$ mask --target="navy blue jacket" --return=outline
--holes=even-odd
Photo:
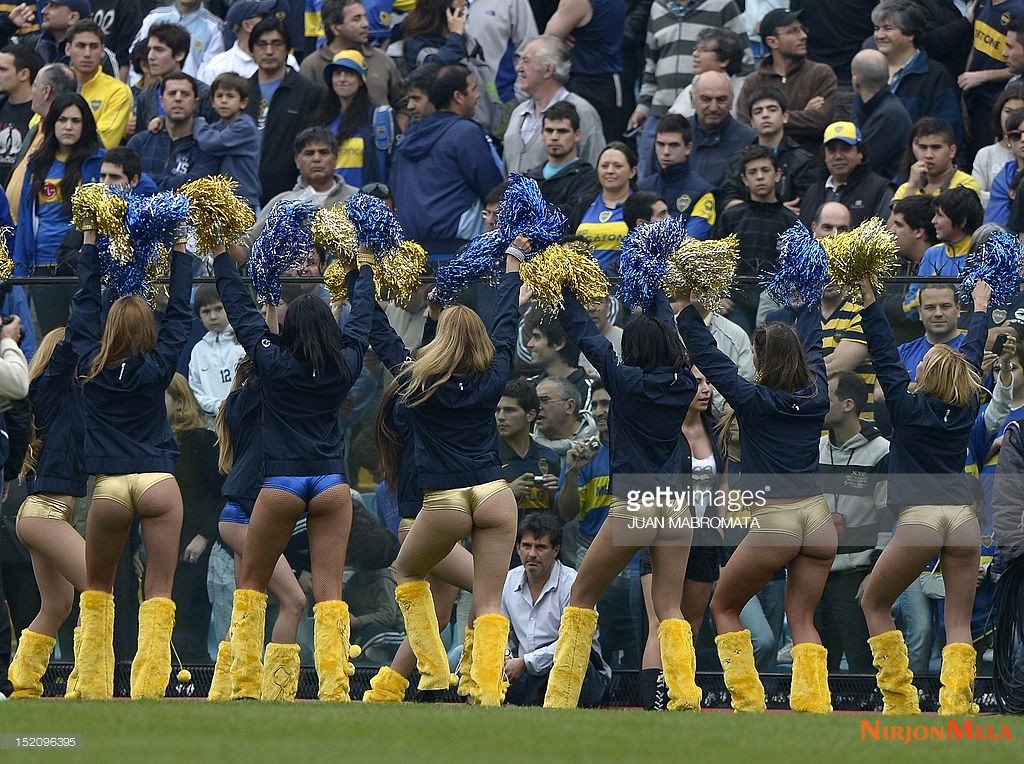
[[[911,60],[897,74],[889,88],[903,104],[913,124],[923,116],[931,116],[941,119],[952,126],[956,145],[964,146],[964,126],[962,116],[960,92],[952,75],[943,65],[931,60],[923,50],[919,50]]]
[[[696,382],[690,372],[682,373],[668,367],[647,372],[637,367],[621,364],[611,344],[595,325],[588,312],[568,290],[563,291],[564,308],[557,317],[568,337],[575,342],[600,375],[613,402],[609,417],[609,445],[611,456],[611,478],[613,491],[617,475],[669,475],[682,489],[689,484],[690,449],[681,429],[689,406],[696,392]],[[673,318],[666,298],[660,294],[656,306],[657,316],[672,326]]]
[[[687,160],[662,168],[659,163],[656,171],[640,180],[639,185],[640,190],[654,192],[665,199],[671,215],[687,221],[696,208],[697,202],[705,195],[714,191],[713,186],[697,173]],[[679,199],[684,196],[688,197],[688,202],[680,204]],[[710,233],[710,224],[708,222],[705,237]]]
[[[906,148],[906,137],[909,133],[913,123],[903,103],[886,87],[885,87],[865,103],[856,98],[858,109],[857,124],[860,128],[864,142],[868,148],[868,164],[872,171],[883,177],[894,181],[900,177],[900,167]]]
[[[973,505],[974,501],[969,477],[964,473],[968,442],[980,405],[976,396],[968,406],[959,408],[933,397],[909,392],[910,377],[900,358],[881,302],[877,301],[861,311],[861,321],[870,354],[893,426],[889,456],[889,469],[888,504],[895,507],[937,504]],[[968,333],[959,350],[975,368],[980,368],[987,332],[987,313],[973,312]]]
[[[251,512],[261,486],[263,477],[263,447],[261,421],[261,396],[257,377],[253,373],[242,387],[231,392],[225,401],[225,423],[231,438],[233,462],[231,470],[223,482],[221,493],[226,500],[233,501]]]
[[[42,440],[42,449],[36,460],[36,468],[26,476],[29,495],[45,492],[78,497],[86,496],[87,480],[82,463],[83,443],[85,431],[82,408],[82,390],[76,376],[78,360],[69,338],[56,344],[49,364],[43,374],[31,383],[29,394],[37,437]]]
[[[763,476],[765,481],[770,480],[769,500],[811,496],[822,493],[822,484],[819,472],[819,444],[825,415],[829,408],[829,393],[821,345],[821,322],[818,306],[808,306],[798,319],[795,328],[801,338],[813,376],[811,384],[794,394],[750,382],[740,376],[733,362],[717,348],[715,341],[697,310],[692,305],[678,315],[677,324],[693,362],[736,412],[741,442],[741,474]],[[765,488],[760,484],[748,483],[744,486],[754,491]]]
[[[278,347],[278,337],[270,333],[230,257],[224,252],[213,259],[217,287],[236,337],[253,361],[261,383],[264,476],[313,476],[344,473],[344,441],[337,413],[362,369],[363,356],[368,346],[374,299],[372,272],[368,266],[362,268],[351,295],[352,310],[343,330],[345,368],[310,371],[288,351]]]
[[[505,274],[500,284],[491,337],[495,352],[490,366],[476,377],[452,377],[423,402],[407,408],[413,424],[414,459],[419,471],[418,486],[424,490],[439,490],[474,486],[501,479],[497,431],[494,416],[496,406],[512,373],[512,360],[519,317],[518,308],[519,289],[522,283],[517,272]]]
[[[155,347],[148,354],[133,357],[113,367],[106,368],[83,386],[83,405],[85,426],[84,467],[87,474],[126,474],[148,472],[173,473],[179,450],[168,423],[165,401],[165,391],[175,372],[177,360],[187,339],[192,320],[189,304],[192,284],[191,256],[175,251],[171,256],[169,300],[159,330]],[[96,247],[84,244],[78,262],[80,286],[73,299],[71,338],[81,369],[88,370],[98,353],[104,321]]]

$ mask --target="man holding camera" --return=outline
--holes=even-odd
[[[534,511],[554,511],[554,493],[558,485],[560,461],[558,454],[549,448],[541,445],[529,434],[540,408],[537,392],[531,383],[521,380],[513,380],[508,382],[496,409],[495,415],[499,439],[498,451],[504,477],[508,482],[516,498],[521,518],[524,513]]]

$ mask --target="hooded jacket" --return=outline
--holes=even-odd
[[[245,352],[235,337],[233,330],[230,325],[220,333],[208,331],[192,349],[189,364],[189,385],[200,406],[208,416],[215,416],[218,409],[230,393],[236,365]]]
[[[716,218],[714,192],[712,185],[696,172],[687,160],[664,167],[657,165],[657,171],[643,178],[638,185],[641,190],[654,192],[666,200],[671,216],[682,219],[688,236],[702,240],[708,237]]]

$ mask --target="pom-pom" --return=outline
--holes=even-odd
[[[313,218],[311,233],[314,242],[323,247],[334,255],[336,259],[346,265],[355,263],[358,252],[358,246],[355,227],[347,215],[344,204],[328,208],[324,208],[317,210]]]
[[[14,264],[7,243],[9,235],[13,235],[13,229],[10,227],[0,227],[0,280],[7,280],[13,275]]]
[[[817,305],[820,301],[825,287],[829,281],[828,260],[821,243],[813,237],[804,225],[799,221],[779,235],[779,257],[777,271],[762,278],[763,288],[771,298],[781,305],[788,305],[795,293],[804,305]]]
[[[267,219],[266,224],[253,244],[248,264],[248,273],[260,303],[275,305],[279,304],[281,295],[281,278],[284,272],[295,267],[307,257],[312,246],[312,239],[308,226],[314,208],[309,201],[282,200],[278,202],[272,209]]]
[[[545,200],[536,181],[513,172],[509,177],[507,187],[501,199],[497,219],[497,228],[506,242],[512,242],[517,236],[524,236],[530,239],[533,253],[537,253],[562,239],[567,221],[563,213]]]
[[[150,196],[135,194],[129,195],[125,223],[134,246],[135,256],[146,263],[160,258],[159,250],[163,248],[165,252],[173,246],[177,230],[188,220],[189,210],[189,202],[184,196],[170,192],[161,192]]]
[[[132,244],[126,225],[127,199],[125,194],[101,183],[90,183],[79,186],[72,198],[72,221],[80,231],[92,226],[99,234],[109,237],[110,255],[120,263],[126,263],[131,259],[133,252]]]
[[[191,672],[186,669],[181,669],[177,674],[177,678],[178,682],[185,684],[191,681],[192,677]]]
[[[678,249],[670,255],[668,270],[664,282],[666,291],[671,295],[680,290],[689,291],[708,309],[714,309],[721,299],[729,296],[734,279],[739,256],[739,240],[734,234],[722,239],[703,241],[691,238],[685,239]]]
[[[345,265],[339,260],[335,259],[326,268],[323,275],[323,279],[324,285],[329,294],[331,302],[343,302],[347,300],[347,296],[346,274]]]
[[[883,278],[891,274],[897,262],[899,247],[896,237],[880,218],[870,218],[851,231],[838,234],[818,240],[828,256],[828,263],[833,283],[840,287],[856,288],[863,279],[870,279],[875,292],[883,291]]]
[[[520,275],[524,283],[530,287],[539,308],[546,313],[555,314],[563,308],[563,290],[568,289],[582,305],[587,306],[609,295],[609,284],[589,245],[581,242],[573,242],[568,244],[554,244],[547,247],[534,257],[521,265]]]
[[[356,644],[351,644],[349,648],[349,658],[355,658],[359,657],[362,653],[362,649],[360,645]]]
[[[670,218],[638,226],[623,239],[620,257],[620,269],[621,279],[617,295],[627,306],[640,308],[646,312],[652,309],[658,290],[662,289],[662,285],[668,270],[669,257],[682,243],[686,236],[683,222],[678,218]]]
[[[356,241],[361,250],[372,253],[378,258],[397,249],[403,239],[403,231],[396,217],[383,201],[374,196],[360,192],[355,194],[347,200],[345,209],[348,217],[355,229]]]
[[[217,175],[199,178],[180,187],[180,193],[186,197],[190,204],[190,222],[195,231],[197,254],[204,255],[211,253],[214,247],[220,244],[238,243],[255,223],[255,216],[246,201],[237,196],[238,183],[229,177]]]
[[[499,265],[504,262],[503,257],[505,249],[508,245],[500,231],[495,230],[476,236],[450,261],[438,269],[436,281],[435,294],[441,305],[450,305],[466,287],[482,279],[494,281],[500,277]]]
[[[1019,288],[1021,281],[1022,251],[1021,244],[1017,236],[1001,229],[995,231],[973,252],[968,254],[958,290],[961,297],[965,301],[970,299],[972,290],[979,280],[984,280],[992,288],[991,303],[997,305],[1007,305],[1020,295]]]
[[[375,281],[379,298],[388,298],[400,305],[407,305],[413,292],[419,285],[428,257],[427,252],[416,242],[409,240],[402,242],[396,250],[379,261],[375,270]]]

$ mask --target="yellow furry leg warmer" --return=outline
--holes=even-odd
[[[803,643],[792,646],[792,679],[790,697],[790,708],[795,712],[822,714],[832,713],[830,689],[828,683],[827,660],[827,651],[824,646],[811,643]]]
[[[439,635],[439,629],[429,585],[427,581],[415,581],[399,584],[396,588],[396,599],[401,609],[410,645],[417,659],[417,668],[420,674],[418,686],[419,690],[446,690],[454,682],[448,666],[447,654]]]
[[[939,715],[948,716],[974,715],[979,713],[979,706],[974,701],[974,688],[976,668],[976,651],[972,644],[960,643],[951,643],[946,645],[942,652],[942,661],[940,674],[941,686],[939,694]]]
[[[113,594],[93,590],[82,592],[80,599],[82,639],[78,657],[80,698],[90,700],[106,700],[113,698],[113,686],[114,664],[113,641],[114,605]]]
[[[474,624],[474,651],[471,669],[471,677],[478,689],[477,701],[480,706],[501,706],[508,686],[504,676],[504,665],[510,630],[510,623],[507,617],[499,613],[490,613],[478,616]]]
[[[232,654],[230,641],[221,641],[218,647],[217,656],[213,676],[207,698],[208,701],[218,702],[230,700],[231,690],[231,666]]]
[[[753,648],[749,629],[741,631],[721,634],[716,637],[716,644],[723,669],[725,683],[730,693],[732,708],[738,712],[762,713],[766,710],[765,693],[754,664]]]
[[[544,701],[544,707],[553,708],[576,708],[589,662],[592,642],[597,628],[598,616],[597,610],[568,606],[563,610],[557,643]]]
[[[883,715],[920,715],[918,690],[912,685],[913,674],[909,668],[909,657],[903,634],[898,630],[892,630],[869,638],[868,643],[872,653],[874,665],[877,671],[876,680],[883,697]]]
[[[40,697],[43,689],[41,679],[45,672],[56,641],[54,637],[24,629],[21,634],[16,653],[9,667],[8,678],[13,686],[12,699],[35,699]]]
[[[131,698],[136,699],[162,699],[165,695],[171,672],[170,640],[174,624],[176,607],[170,598],[156,597],[142,602],[139,614],[139,626],[138,649],[131,666]]]
[[[459,677],[457,692],[460,696],[469,698],[471,702],[476,703],[479,693],[479,689],[472,677],[474,631],[472,625],[466,625],[465,632],[464,648],[456,672]]]
[[[404,701],[409,682],[406,678],[388,666],[382,666],[370,682],[370,689],[365,692],[362,698],[362,702],[375,703],[400,703]]]
[[[231,700],[246,699],[258,700],[261,695],[262,671],[261,657],[263,650],[267,599],[267,595],[253,590],[235,589],[230,629],[231,639]]]
[[[262,679],[261,701],[270,701],[293,702],[297,693],[300,670],[300,649],[298,644],[271,643],[266,646]]]
[[[64,696],[66,700],[77,700],[81,699],[79,679],[79,669],[78,662],[81,649],[82,635],[82,630],[81,626],[75,626],[73,634],[73,655],[74,665],[68,677]]]
[[[314,609],[314,661],[319,680],[319,700],[327,702],[350,702],[350,684],[349,679],[354,673],[354,667],[348,660],[353,650],[350,646],[350,619],[348,605],[342,600],[328,600],[315,604]]]
[[[660,621],[658,633],[664,676],[669,695],[668,710],[700,711],[702,692],[695,682],[696,659],[691,627],[686,620],[673,618]]]

